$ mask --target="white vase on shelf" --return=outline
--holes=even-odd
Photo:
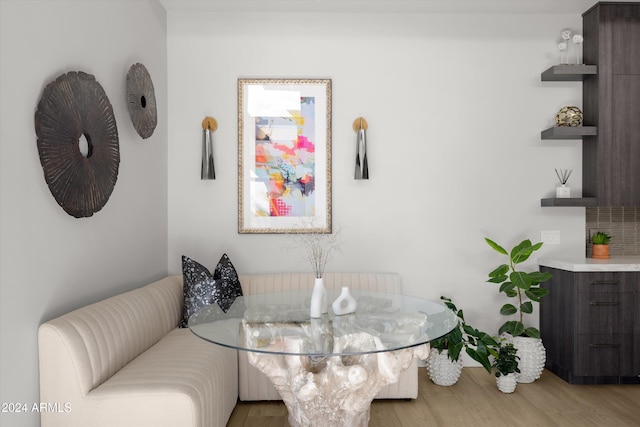
[[[320,318],[324,314],[328,312],[327,293],[326,289],[324,285],[324,281],[322,277],[318,278],[315,278],[314,286],[312,291],[310,307],[310,318]]]
[[[337,299],[333,302],[332,307],[333,312],[337,315],[343,315],[352,313],[356,311],[357,306],[357,302],[353,296],[351,295],[348,287],[342,287],[341,292]]]

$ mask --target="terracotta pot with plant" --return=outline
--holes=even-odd
[[[597,259],[609,259],[610,257],[609,244],[612,237],[603,232],[598,232],[591,237],[592,248],[592,258]]]
[[[521,360],[520,368],[522,372],[517,375],[518,382],[533,382],[541,375],[546,359],[546,352],[540,338],[540,333],[538,329],[524,324],[524,314],[533,314],[533,302],[539,302],[549,291],[539,285],[552,277],[550,273],[537,271],[525,272],[519,269],[518,265],[528,260],[533,253],[542,247],[542,242],[533,244],[527,239],[514,246],[509,253],[501,246],[486,237],[486,242],[497,252],[507,257],[507,263],[502,264],[489,273],[489,278],[488,282],[500,285],[499,291],[516,300],[516,304],[507,303],[501,307],[500,314],[507,316],[518,314],[518,320],[508,320],[499,328],[499,335],[508,334],[512,337],[511,341],[518,350],[518,354]]]

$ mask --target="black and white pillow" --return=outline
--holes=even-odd
[[[206,267],[186,256],[182,255],[183,286],[184,300],[182,321],[180,327],[184,328],[188,326],[189,317],[204,306],[217,303],[223,311],[227,312],[237,297],[243,295],[241,285],[236,271],[227,254],[224,254],[218,263],[213,275]]]

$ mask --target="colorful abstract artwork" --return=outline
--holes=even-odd
[[[247,80],[239,79],[239,233],[331,232],[330,165],[330,80]]]

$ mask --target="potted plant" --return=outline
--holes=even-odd
[[[496,370],[495,375],[498,389],[504,393],[510,393],[514,392],[517,384],[516,377],[516,373],[520,373],[518,362],[519,357],[517,354],[517,350],[512,343],[506,342],[501,345],[497,350],[497,354],[493,364],[493,366]]]
[[[431,350],[427,359],[426,364],[427,371],[431,380],[437,385],[448,386],[455,384],[459,378],[462,370],[462,361],[459,356],[464,345],[463,327],[464,323],[464,316],[462,310],[458,310],[449,297],[440,296],[441,300],[443,300],[445,305],[455,313],[458,318],[458,326],[446,335],[431,341],[430,346]]]
[[[597,259],[610,259],[609,246],[611,236],[603,232],[599,231],[591,237],[592,249],[592,258]]]
[[[505,316],[519,314],[518,320],[508,320],[499,329],[499,335],[509,334],[521,360],[520,368],[521,372],[516,377],[519,382],[532,382],[540,376],[546,360],[546,352],[540,338],[540,333],[538,329],[524,324],[524,314],[533,314],[533,302],[539,302],[548,293],[548,289],[542,288],[540,284],[550,279],[552,274],[538,271],[526,272],[519,269],[518,265],[529,259],[532,253],[540,249],[544,243],[533,244],[527,238],[515,246],[508,252],[501,246],[489,239],[484,238],[490,247],[507,258],[507,262],[500,265],[489,273],[489,278],[488,282],[500,285],[499,291],[516,300],[516,304],[506,303],[501,307],[500,313]]]
[[[457,308],[450,298],[441,295],[441,299],[447,307],[455,313],[458,318],[458,326],[446,335],[430,342],[431,351],[427,360],[427,370],[432,381],[437,385],[449,386],[456,383],[462,371],[462,362],[460,355],[463,347],[469,356],[480,363],[487,371],[491,373],[491,364],[488,357],[492,354],[492,348],[498,344],[491,336],[474,328],[466,323],[463,312]]]

